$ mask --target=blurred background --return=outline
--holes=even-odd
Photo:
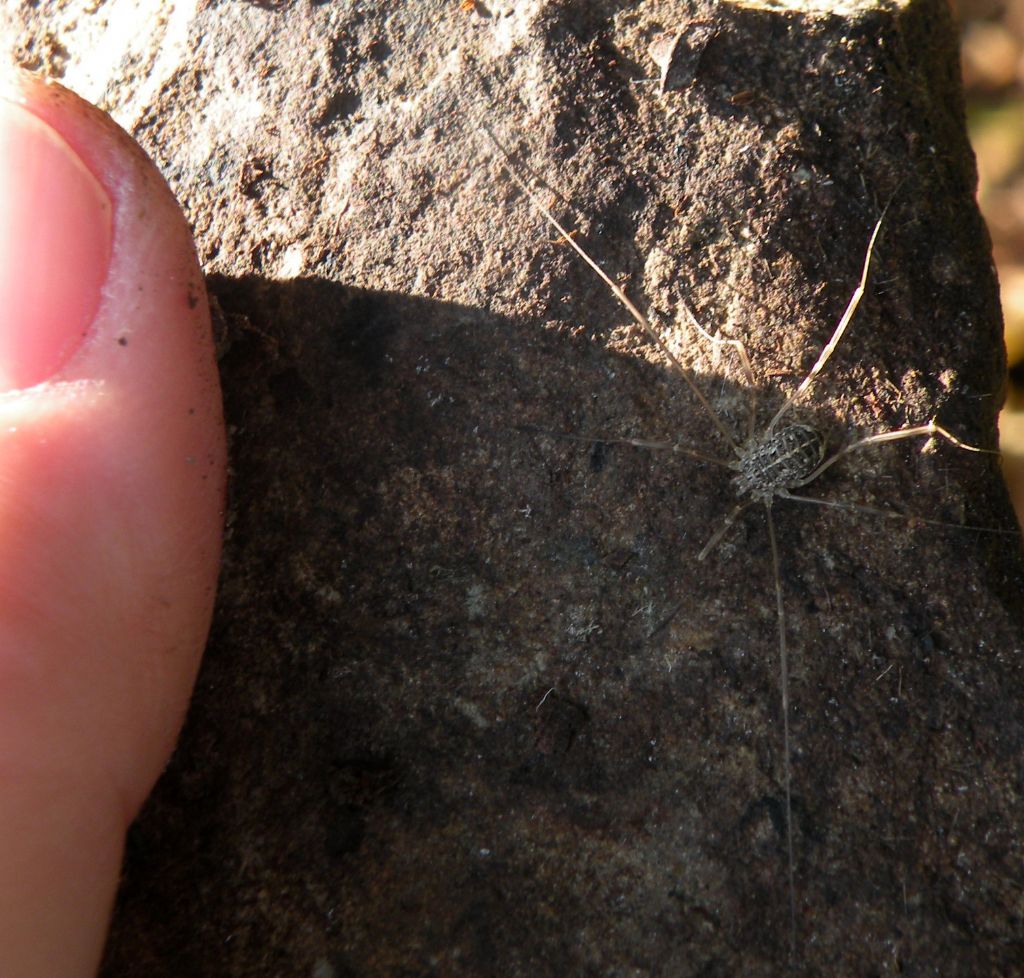
[[[1009,372],[1007,400],[1000,423],[1004,468],[1019,520],[1024,527],[1024,0],[954,0],[953,5],[962,25],[962,62],[970,135],[977,157],[979,173],[979,203],[990,229],[1001,288]]]

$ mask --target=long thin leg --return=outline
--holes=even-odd
[[[843,336],[858,307],[865,290],[874,246],[885,216],[884,210],[872,233],[865,256],[860,280],[849,301],[848,305],[830,339],[821,352],[816,362],[794,393],[789,396],[769,423],[767,431],[771,432],[782,417],[804,394],[827,363]]]
[[[911,524],[921,524],[939,527],[983,533],[1013,536],[1019,536],[1021,531],[1015,530],[962,524],[926,518],[845,500],[830,500],[794,494],[787,491],[779,491],[776,496],[783,499],[804,503],[808,503],[827,508],[882,517],[898,519]]]
[[[558,439],[589,443],[620,444],[655,450],[667,450],[725,468],[734,469],[734,464],[683,445],[677,442],[597,436],[589,436],[569,433],[555,432],[530,425],[519,425],[516,430]]]
[[[676,368],[717,429],[733,448],[738,451],[738,446],[732,434],[723,423],[689,373],[644,316],[623,291],[600,266],[573,238],[516,170],[510,155],[488,126],[482,124],[481,129],[505,159],[505,167],[512,179],[528,198],[536,209],[547,219],[561,237],[602,280],[655,344]]]
[[[867,436],[842,448],[820,464],[800,485],[806,484],[811,482],[842,458],[854,451],[876,444],[897,441],[915,437],[930,436],[940,436],[958,448],[972,452],[999,455],[997,451],[973,446],[965,443],[932,420],[923,425],[912,426]]]
[[[795,955],[796,945],[796,913],[795,872],[792,822],[790,733],[789,728],[789,679],[785,619],[779,553],[770,500],[765,500],[766,518],[771,548],[777,611],[781,700],[781,708],[783,724],[783,760],[785,807],[785,822],[788,876],[790,948],[791,955]]]
[[[691,326],[707,341],[716,346],[723,345],[732,346],[737,356],[749,391],[748,402],[748,422],[746,438],[748,443],[753,440],[756,424],[757,402],[757,384],[747,352],[743,343],[736,339],[717,336],[711,334],[704,329],[686,301],[682,299],[680,303]]]
[[[715,532],[698,555],[698,561],[704,560],[720,541],[728,530],[739,516],[753,503],[750,499],[746,501],[739,503],[732,509],[720,526]]]

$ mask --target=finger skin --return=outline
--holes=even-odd
[[[189,230],[167,186],[136,144],[99,111],[58,87],[18,76],[0,92],[58,131],[105,188],[114,206],[110,268],[95,319],[83,343],[48,382],[0,395],[0,975],[16,977],[91,975],[97,966],[118,876],[125,830],[166,763],[183,720],[209,626],[220,554],[225,470],[224,432],[205,292]]]

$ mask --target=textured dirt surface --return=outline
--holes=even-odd
[[[1024,957],[1020,759],[1024,750],[1020,542],[1012,535],[936,527],[911,517],[1004,530],[1013,524],[993,458],[910,441],[848,457],[806,491],[907,513],[898,520],[777,502],[791,670],[797,952],[790,954],[775,589],[763,511],[748,511],[704,563],[695,557],[734,504],[728,469],[612,442],[612,438],[674,439],[726,460],[731,451],[674,372],[512,184],[480,128],[484,121],[551,190],[543,195],[656,323],[735,432],[755,391],[761,426],[809,368],[849,299],[874,222],[890,200],[866,298],[843,343],[796,417],[824,429],[833,448],[866,433],[937,419],[967,441],[991,446],[1003,383],[997,295],[963,124],[953,28],[939,0],[809,11],[661,2],[296,3],[169,5],[133,26],[129,3],[28,5],[9,14],[20,57],[107,105],[159,163],[194,224],[217,315],[233,463],[230,523],[219,611],[188,724],[176,757],[134,830],[103,976],[503,976],[1011,975]],[[681,89],[660,93],[650,44],[696,20],[707,25],[680,54]],[[676,316],[684,295],[707,327],[745,342],[753,363],[753,389],[728,351],[707,349]],[[129,37],[117,57],[95,55],[113,35]]]

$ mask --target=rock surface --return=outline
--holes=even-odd
[[[1023,953],[1020,759],[1024,750],[1020,543],[1015,536],[928,525],[913,517],[1001,530],[1014,526],[993,458],[915,440],[852,454],[805,491],[894,510],[901,519],[776,502],[790,664],[796,948],[790,949],[776,598],[763,508],[748,510],[703,563],[695,558],[735,503],[729,469],[612,439],[669,439],[727,460],[732,450],[668,363],[510,181],[483,123],[549,188],[541,194],[651,318],[739,441],[756,392],[759,430],[812,364],[855,288],[872,226],[889,203],[864,303],[831,361],[793,417],[824,430],[833,449],[863,434],[936,419],[966,441],[992,446],[1002,380],[997,293],[964,130],[953,29],[942,0],[794,8],[662,2],[167,3],[75,2],[8,11],[20,58],[107,106],[159,163],[192,219],[217,313],[233,465],[230,523],[219,610],[187,728],[174,761],[133,831],[104,977],[677,976],[1009,974]],[[708,329],[744,342],[752,360],[753,386],[728,348],[704,344],[678,315],[684,297]],[[686,28],[668,92],[651,48]]]

